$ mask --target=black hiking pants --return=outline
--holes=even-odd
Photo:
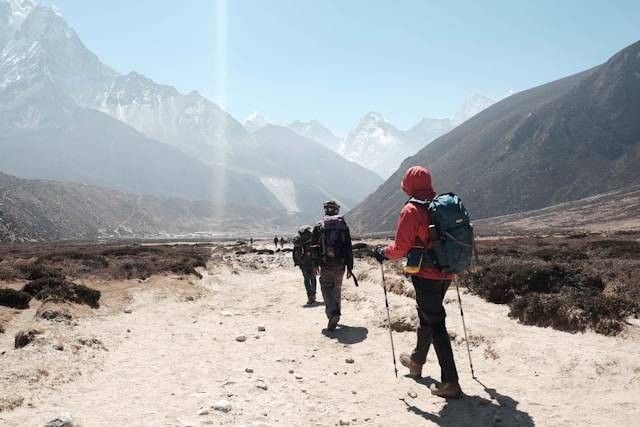
[[[441,379],[442,383],[451,382],[458,382],[458,376],[451,345],[450,338],[446,329],[445,322],[446,313],[443,304],[445,294],[451,283],[450,281],[425,279],[417,276],[412,276],[412,281],[416,294],[417,309],[420,323],[417,332],[417,344],[411,356],[412,360],[419,364],[425,364],[430,345],[434,345],[441,371]]]

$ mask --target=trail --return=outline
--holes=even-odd
[[[62,413],[70,413],[85,426],[161,426],[240,425],[333,426],[339,424],[389,426],[431,425],[452,426],[515,425],[631,425],[639,418],[640,368],[634,358],[640,353],[637,338],[610,338],[587,334],[572,335],[546,329],[522,326],[507,318],[505,308],[486,303],[470,295],[463,295],[476,373],[482,383],[471,380],[465,346],[457,339],[454,350],[466,398],[449,402],[429,395],[430,377],[417,382],[406,377],[402,367],[398,379],[394,378],[388,331],[380,326],[386,322],[383,294],[375,265],[360,264],[361,285],[357,290],[349,280],[344,283],[343,317],[336,333],[323,332],[326,322],[322,306],[303,307],[306,298],[300,274],[288,261],[284,267],[242,268],[242,260],[212,268],[199,283],[182,283],[194,293],[171,292],[172,278],[161,291],[150,285],[136,288],[125,312],[121,310],[79,320],[70,335],[98,337],[106,349],[80,349],[78,359],[64,359],[64,369],[78,369],[80,374],[59,383],[29,386],[28,404],[11,411],[0,412],[0,424],[10,426],[37,426]],[[463,335],[453,289],[446,299],[451,333]],[[406,352],[414,343],[414,332],[394,333],[396,349]],[[390,294],[391,312],[411,310],[412,302],[407,298]],[[34,347],[20,357],[37,360],[46,367],[49,352]],[[432,350],[424,374],[439,380],[438,370]],[[223,398],[233,406],[227,414],[210,407]],[[5,388],[12,377],[2,376],[0,385]],[[246,342],[235,341],[238,335],[246,335]],[[7,353],[0,362],[11,360]]]

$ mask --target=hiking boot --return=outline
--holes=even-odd
[[[463,393],[459,384],[457,383],[450,382],[448,383],[444,383],[434,389],[431,390],[431,394],[439,397],[455,399],[463,397]]]
[[[400,356],[400,361],[403,366],[409,368],[409,377],[414,378],[421,378],[422,369],[423,365],[417,363],[412,360],[410,355],[406,353],[402,353]]]
[[[315,303],[316,302],[316,298],[315,295],[311,294],[308,295],[307,305],[311,305]]]
[[[327,329],[330,331],[334,331],[335,330],[340,319],[340,316],[336,314],[334,314],[329,320],[327,325]]]

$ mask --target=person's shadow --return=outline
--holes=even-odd
[[[354,327],[342,324],[338,324],[337,330],[330,331],[326,328],[322,330],[322,334],[332,339],[335,339],[339,342],[343,344],[354,344],[359,343],[363,341],[367,338],[368,333],[368,329],[364,327]]]
[[[529,414],[517,409],[518,402],[510,397],[499,393],[494,389],[487,387],[476,378],[475,380],[481,385],[492,400],[477,396],[465,396],[460,399],[448,399],[446,404],[437,414],[424,411],[418,407],[409,403],[405,399],[401,399],[407,407],[407,411],[414,413],[433,423],[443,427],[478,426],[492,426],[497,425],[504,426],[533,427],[535,423]],[[428,377],[417,381],[422,384],[429,385],[436,382]]]

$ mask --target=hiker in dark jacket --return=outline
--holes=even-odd
[[[316,261],[314,258],[311,245],[313,236],[313,230],[311,226],[305,225],[299,229],[298,234],[293,240],[294,247],[292,252],[294,265],[299,267],[303,276],[305,289],[307,294],[307,305],[313,305],[316,301]]]
[[[277,236],[273,238],[275,239],[273,240],[275,247],[276,251],[278,248],[278,244],[279,240]]]
[[[430,345],[434,346],[441,369],[441,385],[431,393],[443,397],[453,398],[462,397],[462,392],[458,382],[458,376],[449,336],[445,324],[445,310],[443,304],[444,296],[454,277],[452,274],[442,272],[436,268],[423,266],[418,272],[410,276],[415,290],[419,322],[416,347],[411,354],[403,353],[400,357],[401,364],[408,368],[411,377],[420,378]],[[427,209],[412,203],[407,203],[402,210],[398,219],[395,242],[385,247],[378,247],[375,252],[376,258],[381,262],[387,259],[396,259],[405,256],[413,246],[424,246],[428,251],[431,247],[428,231],[430,220]],[[407,170],[402,180],[401,187],[406,194],[419,200],[432,200],[436,194],[432,187],[430,171],[422,167],[414,166]]]
[[[325,310],[328,320],[327,329],[331,331],[335,330],[341,315],[341,286],[346,269],[348,279],[352,277],[353,262],[352,245],[349,229],[343,217],[339,215],[340,205],[334,201],[324,202],[324,215],[321,221],[313,229],[313,246],[319,249],[320,265],[319,269],[320,275],[319,279],[325,305]]]
[[[285,241],[283,237],[281,237],[280,240],[280,245],[282,249],[284,249],[284,245]]]

